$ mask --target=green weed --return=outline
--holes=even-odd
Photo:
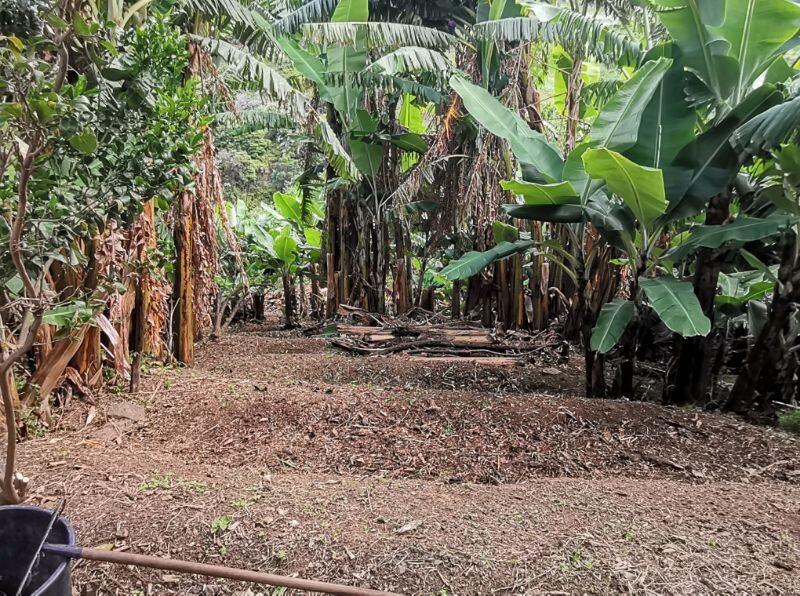
[[[46,437],[50,429],[36,416],[30,410],[23,410],[21,418],[24,425],[29,435],[38,438]]]
[[[245,511],[249,509],[253,505],[253,501],[251,501],[245,498],[240,498],[232,502],[232,505],[235,509]]]
[[[793,409],[779,416],[778,423],[779,427],[787,431],[800,434],[800,409]]]
[[[560,568],[563,573],[576,572],[586,570],[591,570],[593,567],[593,563],[591,559],[585,558],[581,551],[581,547],[577,545],[566,561],[561,563]]]
[[[214,518],[211,523],[211,530],[212,534],[221,534],[225,532],[230,526],[232,522],[232,518],[228,515],[225,515]]]

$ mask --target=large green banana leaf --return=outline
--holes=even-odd
[[[672,59],[662,57],[657,60],[649,61],[637,71],[631,79],[624,84],[608,102],[593,123],[591,134],[591,146],[596,147],[604,147],[615,151],[622,152],[636,145],[643,115],[652,98],[672,64]]]
[[[625,299],[617,298],[603,307],[601,311],[596,325],[592,333],[590,345],[591,350],[604,354],[611,350],[619,341],[633,317],[635,310],[635,306],[633,302]]]
[[[773,107],[760,114],[738,128],[734,133],[731,141],[733,145],[742,155],[755,155],[762,151],[777,147],[786,142],[792,134],[800,128],[800,96],[789,101]]]
[[[673,261],[681,261],[700,248],[718,248],[728,243],[744,243],[767,238],[799,222],[800,218],[776,214],[763,219],[749,217],[741,215],[732,223],[724,225],[704,225],[693,228],[689,239],[664,254],[664,258]]]
[[[733,91],[738,69],[734,60],[727,56],[728,44],[714,33],[712,28],[721,26],[724,22],[726,2],[739,2],[743,0],[652,0],[658,6],[669,10],[658,11],[659,18],[668,30],[672,38],[681,50],[684,62],[691,71],[707,88],[713,100],[719,105],[723,105],[729,93]]]
[[[533,247],[535,243],[529,240],[520,240],[515,242],[502,242],[490,250],[482,252],[476,251],[468,252],[459,259],[450,263],[440,272],[441,276],[451,280],[468,279],[477,274],[490,265],[495,262],[526,251]]]
[[[564,182],[552,184],[539,184],[513,180],[511,181],[502,181],[501,186],[503,189],[514,193],[523,197],[527,205],[549,205],[580,204],[580,198],[576,191],[569,182]]]
[[[285,267],[290,267],[296,261],[299,244],[296,239],[292,237],[290,227],[286,226],[274,241],[274,249],[277,257]]]
[[[775,282],[770,280],[760,271],[746,271],[728,275],[724,273],[720,273],[718,282],[719,292],[715,299],[715,303],[719,306],[734,306],[739,307],[751,301],[762,299],[774,290]]]
[[[450,80],[451,86],[461,98],[467,111],[483,126],[493,134],[508,141],[515,156],[523,163],[532,165],[547,178],[549,182],[559,182],[561,178],[564,164],[558,150],[548,143],[543,135],[531,129],[519,115],[505,106],[485,89],[469,82],[461,76],[455,75]]]
[[[276,207],[280,214],[288,221],[298,224],[302,224],[303,222],[302,206],[298,198],[293,195],[277,192],[272,196]]]
[[[365,70],[367,62],[366,32],[361,31],[356,34],[355,44],[337,44],[330,47],[327,54],[328,60],[327,72],[342,74],[343,86],[328,86],[328,93],[338,111],[349,119],[353,117],[358,105],[362,90],[354,82],[355,76]],[[369,20],[369,0],[340,0],[331,18],[331,22],[336,23],[365,22]]]
[[[790,0],[653,0],[654,4],[665,9],[658,12],[659,17],[682,52],[685,63],[699,80],[707,87],[719,113],[724,114],[745,97],[761,74],[773,63],[786,43],[796,36],[800,23],[800,6]]]
[[[604,190],[600,189],[590,196],[584,207],[586,216],[600,233],[607,242],[625,252],[630,251],[635,235],[635,221],[631,212],[624,204],[612,203],[608,198]]]
[[[685,77],[683,65],[679,59],[674,59],[671,67],[660,82],[644,112],[640,120],[636,143],[623,153],[632,161],[649,167],[660,168],[670,165],[681,149],[693,140],[697,118],[696,111],[689,106],[684,93]],[[671,57],[677,50],[669,43],[654,48],[649,55],[666,55]]]
[[[728,55],[738,62],[738,78],[736,82],[734,101],[740,100],[753,85],[758,77],[770,66],[785,43],[797,35],[800,24],[800,6],[788,0],[726,0],[725,5],[725,18],[720,26],[710,28],[712,32],[729,44]]]
[[[349,143],[352,155],[352,158],[360,172],[373,179],[379,173],[385,150],[385,145],[351,139]]]
[[[663,174],[661,170],[640,166],[616,152],[606,149],[591,149],[582,156],[589,176],[598,179],[605,179],[609,189],[620,197],[644,226],[649,227],[666,212],[667,204],[665,193]]]
[[[685,187],[670,193],[669,220],[675,220],[691,217],[704,209],[710,199],[728,188],[739,171],[744,157],[734,149],[731,141],[736,130],[751,119],[772,107],[781,103],[782,95],[771,85],[764,85],[755,90],[722,121],[714,125],[681,150],[673,163],[674,168],[669,175],[674,180],[685,180]]]
[[[554,223],[580,223],[586,220],[584,208],[580,204],[548,205],[529,205],[507,204],[501,206],[502,210],[507,214],[515,218],[528,220],[549,222]]]
[[[707,316],[703,313],[702,308],[695,294],[691,283],[668,277],[649,278],[641,277],[639,283],[654,310],[669,329],[684,337],[707,336],[711,329],[711,323]]]

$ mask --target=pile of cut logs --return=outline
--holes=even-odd
[[[354,354],[376,356],[404,353],[411,359],[428,362],[447,362],[472,363],[496,366],[513,366],[522,364],[545,352],[561,352],[564,342],[543,332],[533,334],[521,331],[498,332],[493,330],[461,324],[410,324],[406,321],[379,321],[383,326],[372,326],[348,324],[337,324],[338,337],[329,340],[333,346]]]

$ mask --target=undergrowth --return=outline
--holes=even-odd
[[[794,409],[781,415],[778,421],[779,427],[787,431],[800,434],[800,410]]]

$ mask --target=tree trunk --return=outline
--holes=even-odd
[[[88,384],[95,377],[102,366],[101,329],[96,326],[91,326],[86,332],[82,343],[72,360],[71,365]],[[97,289],[98,277],[96,253],[100,238],[94,237],[88,242],[87,251],[88,262],[86,269],[86,274],[83,285],[86,292],[91,293]],[[101,380],[100,376],[96,377]]]
[[[451,317],[452,319],[456,320],[461,318],[461,292],[462,280],[454,280],[452,288],[452,294]]]
[[[569,154],[575,148],[577,136],[577,127],[580,120],[580,111],[581,103],[580,98],[583,84],[582,73],[582,60],[576,58],[567,80],[567,93],[565,101],[566,117],[567,121],[566,130],[566,154]]]
[[[144,349],[146,329],[146,314],[149,306],[145,304],[141,278],[137,280],[135,302],[133,317],[133,325],[131,331],[131,338],[132,360],[130,382],[130,393],[138,393],[140,383],[142,355]]]
[[[194,276],[192,254],[192,236],[191,232],[193,221],[192,192],[183,192],[179,198],[175,230],[175,248],[176,252],[175,275],[175,299],[177,304],[175,322],[175,356],[178,361],[188,366],[192,366],[194,357],[194,324],[193,301]]]
[[[160,360],[164,359],[164,344],[162,340],[164,318],[162,314],[166,305],[158,302],[160,293],[154,290],[160,282],[151,273],[151,256],[157,248],[157,241],[155,225],[155,201],[151,199],[143,203],[143,211],[141,217],[142,225],[147,231],[145,245],[141,256],[142,268],[140,282],[145,321],[143,352]]]
[[[641,319],[639,295],[639,277],[644,271],[643,265],[640,270],[632,272],[630,283],[630,295],[635,304],[635,313],[620,341],[620,348],[622,360],[618,366],[615,377],[612,393],[615,398],[626,398],[631,400],[636,398],[634,377],[636,356],[638,348],[639,328]]]
[[[0,395],[2,402],[3,426],[5,426],[6,436],[5,464],[2,472],[4,476],[0,480],[0,505],[17,504],[24,500],[24,495],[19,495],[13,486],[16,460],[17,428],[17,418],[19,402],[12,368],[0,377]]]
[[[327,192],[326,199],[325,253],[324,263],[327,282],[326,313],[327,318],[333,318],[342,300],[339,276],[340,268],[340,261],[339,257],[341,245],[341,225],[339,219],[340,211],[340,193],[337,189]],[[329,179],[336,174],[329,165],[327,173]]]
[[[517,255],[512,258],[513,291],[512,293],[513,297],[512,307],[515,319],[514,324],[514,329],[520,329],[525,328],[526,324],[525,303],[525,293],[523,279],[523,264],[521,255]]]
[[[351,254],[347,239],[348,216],[347,201],[343,196],[339,201],[340,211],[338,219],[339,229],[339,287],[340,303],[351,303],[350,295],[351,289],[351,263],[353,255]]]
[[[265,318],[265,296],[264,291],[257,291],[252,294],[253,305],[254,313],[254,319],[257,321],[263,321]]]
[[[0,381],[5,383],[7,399],[12,405],[12,410],[19,413],[21,409],[21,405],[13,369],[11,367],[6,374],[6,379]],[[2,345],[0,348],[2,351],[2,361],[9,357],[10,349],[6,346],[13,345],[12,341],[13,334],[5,329],[5,325],[0,328],[0,341],[2,341]]]
[[[319,282],[320,273],[318,264],[312,265],[311,280],[311,293],[310,297],[311,311],[311,317],[316,320],[323,318],[323,304]]]
[[[298,282],[297,287],[299,291],[298,293],[297,310],[298,320],[301,321],[305,318],[307,313],[305,303],[306,305],[305,294],[305,286],[304,279],[302,274],[298,274]]]
[[[513,290],[509,274],[509,260],[502,260],[496,264],[495,268],[496,290],[498,305],[498,319],[502,322],[504,329],[511,329],[515,321],[515,314],[513,311]]]
[[[294,328],[296,325],[296,315],[297,311],[295,287],[294,282],[291,276],[287,271],[282,274],[283,289],[284,291],[284,306],[285,328],[290,329]]]
[[[216,296],[215,311],[211,336],[212,339],[219,339],[222,334],[222,325],[227,302],[224,298],[221,291],[219,291]]]
[[[432,286],[428,286],[423,292],[421,297],[420,306],[421,308],[430,312],[435,312],[435,288]]]
[[[404,226],[402,221],[399,217],[395,216],[393,220],[395,247],[394,288],[395,310],[397,315],[405,314],[410,308],[413,300],[412,293],[412,283],[409,264],[406,247]]]
[[[665,387],[664,401],[669,404],[680,405],[692,404],[703,406],[708,405],[712,392],[712,377],[714,359],[716,352],[715,345],[718,339],[714,328],[715,300],[722,263],[720,253],[714,249],[701,249],[697,255],[695,275],[693,280],[694,290],[704,312],[712,322],[712,332],[708,337],[676,338],[676,358],[669,370]],[[714,197],[710,202],[706,217],[706,225],[721,225],[728,219],[731,194],[727,192]]]
[[[141,375],[141,365],[143,354],[148,351],[147,340],[148,313],[151,307],[149,260],[149,252],[155,249],[154,208],[154,203],[152,199],[144,203],[140,221],[145,234],[146,241],[138,250],[139,269],[138,274],[134,279],[135,287],[135,298],[134,309],[132,318],[133,324],[131,331],[131,349],[133,353],[130,384],[130,393],[138,393]]]
[[[798,353],[792,350],[795,338],[786,339],[800,298],[800,249],[796,235],[788,231],[782,238],[782,261],[778,276],[780,282],[776,288],[767,321],[749,354],[725,406],[725,410],[734,412],[760,422],[774,422],[776,416],[773,401],[790,401],[797,390],[798,380]]]
[[[34,373],[27,384],[24,392],[23,405],[34,410],[40,405],[42,399],[46,399],[61,379],[62,375],[80,346],[89,327],[89,325],[79,328],[71,329],[67,335],[55,343],[53,348]]]

